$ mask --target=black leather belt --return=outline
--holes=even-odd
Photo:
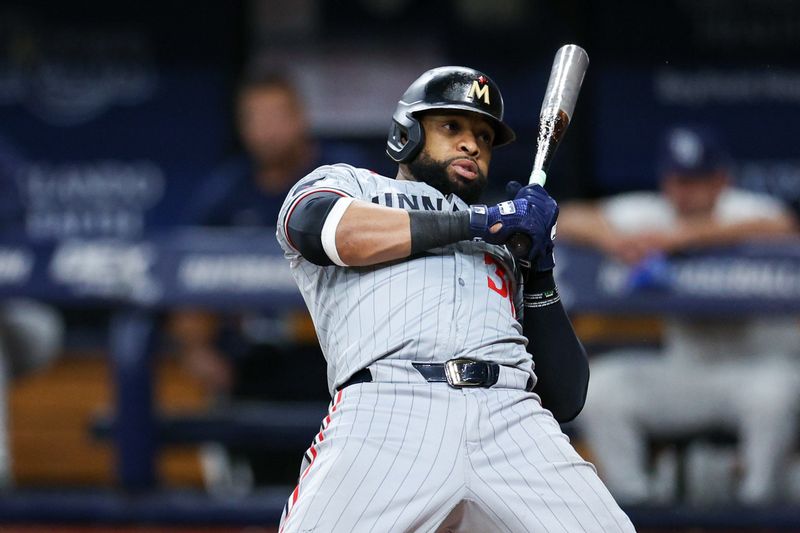
[[[345,382],[336,390],[341,390],[349,386],[360,383],[368,383],[373,381],[372,375],[369,369],[365,368],[356,372]]]
[[[475,387],[488,388],[496,384],[499,378],[500,364],[463,359],[453,359],[443,363],[412,363],[413,367],[429,382],[445,382],[454,388]],[[339,390],[354,384],[374,381],[371,372],[365,368],[356,372],[345,383],[340,386]],[[533,382],[530,378],[525,390],[531,390]]]
[[[443,363],[412,363],[415,369],[429,382],[446,382],[451,386],[456,388],[469,387],[477,387],[488,388],[497,383],[499,376],[499,365],[495,363],[480,362],[467,359],[453,359]]]

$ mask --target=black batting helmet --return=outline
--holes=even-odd
[[[452,109],[474,112],[485,116],[495,129],[494,148],[511,142],[516,138],[513,130],[502,121],[504,108],[502,96],[496,84],[486,75],[469,67],[447,66],[431,69],[423,74],[409,86],[398,103],[394,113],[387,141],[387,153],[390,158],[399,163],[407,162],[414,158],[424,144],[424,133],[419,121],[415,115],[420,112],[433,109]]]

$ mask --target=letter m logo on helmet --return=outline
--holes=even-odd
[[[471,68],[456,66],[448,66],[432,69],[424,73],[410,85],[399,101],[392,117],[392,122],[388,136],[386,153],[393,160],[399,163],[410,162],[424,147],[424,132],[418,117],[419,113],[430,110],[454,110],[471,112],[481,115],[491,124],[495,131],[494,148],[514,141],[515,135],[512,129],[503,122],[503,99],[498,87],[488,76]]]
[[[478,79],[473,81],[469,91],[467,97],[474,99],[479,98],[477,99],[483,98],[484,103],[487,105],[491,105],[489,87],[486,76],[481,75]]]

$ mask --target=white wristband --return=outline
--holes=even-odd
[[[326,254],[333,263],[339,266],[349,266],[340,259],[337,249],[335,238],[336,234],[336,230],[346,210],[354,199],[346,197],[340,199],[334,204],[326,218],[321,231],[321,243]]]

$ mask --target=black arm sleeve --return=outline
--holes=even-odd
[[[543,406],[552,412],[557,421],[566,422],[576,417],[582,409],[585,402],[589,378],[589,368],[587,355],[573,328],[561,302],[557,301],[548,305],[533,307],[526,306],[524,311],[523,332],[529,340],[527,349],[532,355],[538,380],[534,390],[541,398]],[[552,272],[538,274],[532,273],[525,285],[525,294],[535,293],[539,294],[555,288]]]
[[[309,261],[320,266],[329,266],[334,264],[324,251],[321,239],[322,228],[329,213],[333,206],[343,196],[330,192],[321,192],[302,199],[288,216],[287,230],[288,236],[295,248]]]

